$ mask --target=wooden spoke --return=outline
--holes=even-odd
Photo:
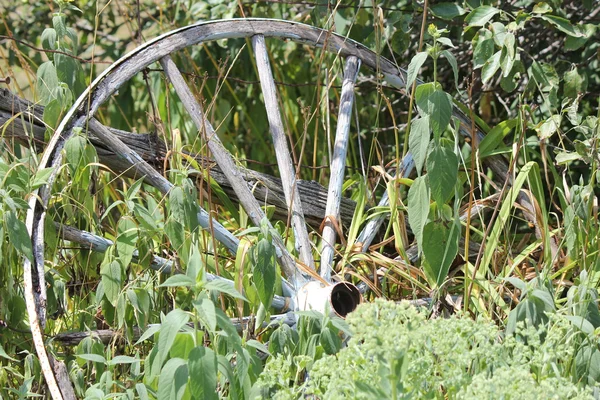
[[[332,266],[331,266],[334,254],[334,247],[336,239],[336,232],[335,225],[339,219],[342,193],[342,188],[344,176],[352,111],[354,99],[354,87],[358,72],[361,63],[359,59],[353,56],[349,56],[346,60],[340,101],[339,112],[336,130],[336,135],[331,168],[325,220],[322,237],[320,276],[329,282],[331,278]]]
[[[295,245],[301,261],[311,268],[315,268],[306,226],[301,199],[298,189],[296,173],[287,142],[277,98],[276,88],[263,35],[252,36],[252,42],[268,119],[283,187],[285,198],[287,203],[295,238]]]
[[[271,224],[267,219],[258,202],[252,194],[232,156],[223,146],[210,122],[205,118],[202,108],[187,85],[182,75],[170,57],[164,57],[160,62],[166,74],[197,128],[203,136],[211,153],[232,186],[247,214],[256,226],[260,226],[263,221],[269,225],[273,232],[273,242],[276,248],[279,261],[283,272],[290,280],[293,286],[303,283],[305,279],[302,272],[296,268],[295,262],[289,253],[280,237],[275,232]]]

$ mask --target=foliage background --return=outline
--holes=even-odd
[[[406,152],[410,138],[428,146],[430,132],[419,128],[428,112],[410,109],[419,93],[409,96],[385,84],[378,75],[364,70],[356,87],[355,115],[344,194],[371,210],[342,228],[348,241],[340,244],[337,270],[350,280],[367,282],[373,289],[367,296],[391,299],[452,296],[459,304],[436,303],[438,308],[462,308],[473,316],[492,320],[513,335],[520,321],[540,329],[555,320],[548,313],[563,316],[584,333],[561,330],[564,345],[574,349],[561,361],[560,376],[578,387],[597,385],[600,355],[595,334],[600,322],[596,301],[599,276],[597,198],[599,66],[598,3],[593,1],[498,1],[430,2],[423,25],[423,4],[412,0],[378,4],[373,2],[173,1],[167,6],[155,1],[2,2],[0,33],[0,76],[12,79],[7,88],[22,97],[46,106],[47,138],[83,88],[109,65],[146,40],[196,21],[238,17],[266,17],[299,21],[346,35],[404,67],[412,65],[419,78],[466,106],[463,111],[474,118],[489,137],[477,159],[468,142],[457,137],[449,120],[432,139],[431,148],[446,149],[456,161],[456,174],[444,196],[432,194],[433,165],[422,158],[432,195],[410,198],[412,180],[396,181],[384,172]],[[269,233],[251,229],[242,209],[219,198],[218,186],[202,191],[187,171],[197,167],[181,154],[188,152],[209,155],[158,66],[134,77],[101,110],[98,117],[105,125],[129,131],[155,134],[173,152],[166,174],[181,190],[165,199],[147,184],[106,172],[97,162],[96,150],[80,135],[65,148],[68,167],[61,169],[50,211],[51,220],[103,235],[117,243],[104,254],[91,252],[59,239],[52,223],[47,227],[46,276],[49,291],[47,337],[49,350],[66,363],[78,397],[103,398],[116,391],[124,396],[174,398],[210,393],[225,397],[248,397],[282,357],[294,357],[297,364],[283,380],[304,388],[304,373],[316,360],[341,348],[339,333],[348,329],[342,322],[312,315],[304,315],[296,334],[283,326],[274,332],[251,327],[239,337],[227,318],[269,312],[252,274],[259,244]],[[0,394],[5,397],[43,393],[44,387],[30,337],[23,298],[22,259],[28,252],[22,225],[28,194],[46,178],[35,172],[39,154],[4,137],[0,169],[3,219],[0,278]],[[231,40],[185,49],[175,59],[199,98],[205,99],[209,117],[226,145],[248,168],[277,175],[252,54],[246,41]],[[286,124],[302,178],[326,185],[341,82],[342,62],[332,55],[290,42],[268,41]],[[481,158],[498,153],[509,159],[510,175],[534,196],[544,236],[536,238],[535,229],[512,202],[499,200],[514,195],[481,164]],[[186,205],[198,201],[241,237],[251,258],[233,257],[192,224],[177,224],[193,213]],[[172,281],[147,268],[148,258],[131,262],[134,248],[172,258],[196,285]],[[56,333],[110,328],[124,333],[125,341],[104,343],[88,338],[72,349],[51,340]],[[377,245],[365,253],[356,250],[356,234],[365,221],[380,212],[392,216]],[[419,238],[414,209],[421,209],[421,228],[443,233],[441,243],[457,242],[451,258],[435,259],[440,249]],[[242,302],[239,293],[206,284],[204,271],[234,279],[249,301]],[[391,207],[374,207],[386,187],[397,193]],[[488,207],[479,216],[459,221],[478,199]],[[424,258],[410,259],[408,249],[416,242]],[[150,328],[145,340],[138,341],[135,328]],[[416,57],[421,37],[429,57]],[[459,226],[459,236],[453,236],[441,226]],[[177,333],[188,321],[204,325]],[[275,227],[289,237],[285,222]],[[319,231],[310,234],[318,247]]]

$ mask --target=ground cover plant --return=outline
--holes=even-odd
[[[388,2],[175,1],[168,6],[156,1],[47,1],[2,4],[0,31],[0,131],[3,135],[0,172],[0,398],[26,398],[49,394],[25,298],[36,302],[43,347],[73,393],[61,393],[66,398],[301,398],[583,398],[598,397],[600,369],[598,292],[600,263],[598,241],[599,42],[600,7],[593,1],[530,1]],[[284,126],[306,211],[310,256],[318,266],[324,246],[323,226],[333,227],[338,237],[331,264],[337,279],[357,284],[366,303],[345,320],[313,312],[285,313],[290,300],[278,261],[277,237],[294,257],[300,258],[294,225],[288,218],[273,147],[251,38],[230,38],[188,47],[171,55],[223,144],[235,157],[235,165],[252,171],[247,179],[267,218],[257,224],[239,203],[160,62],[129,78],[94,115],[148,162],[169,185],[167,193],[156,188],[92,132],[76,128],[61,153],[66,162],[55,168],[41,168],[49,142],[75,101],[97,77],[124,54],[162,34],[199,21],[247,17],[283,19],[307,24],[353,39],[407,71],[400,87],[384,79],[385,68],[361,68],[355,85],[340,216],[327,216],[324,202],[332,164],[345,65],[340,55],[309,44],[269,39],[267,45]],[[33,245],[26,219],[27,210],[46,201],[43,250]],[[197,220],[202,207],[240,243],[233,252],[215,239],[215,225],[204,229]],[[44,265],[34,263],[41,251]]]

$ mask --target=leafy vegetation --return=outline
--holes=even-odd
[[[467,0],[456,2],[378,4],[374,2],[175,1],[166,8],[160,1],[61,1],[6,4],[0,18],[0,73],[8,90],[45,108],[41,109],[0,108],[3,140],[0,160],[0,340],[0,397],[28,398],[47,393],[39,360],[34,347],[24,299],[23,261],[35,258],[24,218],[34,192],[56,175],[46,212],[44,269],[33,281],[46,280],[35,296],[45,295],[45,346],[54,359],[64,362],[76,396],[83,398],[319,398],[597,398],[600,376],[598,288],[600,277],[598,203],[597,199],[600,79],[598,27],[600,10],[596,2]],[[237,17],[269,17],[305,23],[352,38],[408,70],[403,91],[363,68],[357,84],[343,195],[356,203],[352,221],[336,221],[343,238],[336,246],[335,270],[341,279],[366,286],[365,304],[345,321],[313,312],[277,316],[286,300],[272,237],[281,236],[290,252],[295,255],[293,232],[274,204],[263,207],[274,226],[253,226],[245,212],[215,177],[207,146],[157,63],[130,79],[95,115],[102,124],[140,136],[157,152],[143,156],[175,186],[166,196],[118,162],[118,156],[80,129],[65,143],[63,167],[38,169],[43,149],[75,100],[100,73],[134,47],[171,30],[203,20]],[[226,39],[187,48],[172,55],[226,147],[241,166],[276,176],[277,171],[250,40]],[[344,66],[339,56],[308,45],[269,39],[268,46],[283,115],[299,177],[327,185]],[[202,206],[240,240],[234,255],[197,221]],[[67,225],[108,239],[91,248],[64,237]],[[381,215],[385,223],[372,243],[364,245],[360,231]],[[421,309],[379,300],[427,299]],[[317,261],[321,239],[318,225],[309,232]],[[95,332],[71,343],[70,332]],[[28,126],[24,135],[12,130],[16,124]],[[412,159],[415,172],[401,175]],[[389,201],[378,203],[386,190]]]

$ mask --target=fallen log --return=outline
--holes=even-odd
[[[44,107],[30,102],[17,96],[6,89],[0,89],[0,133],[5,140],[13,140],[18,143],[30,146],[39,152],[44,151],[46,127],[43,122]],[[244,168],[242,171],[244,179],[252,190],[255,197],[260,203],[276,207],[273,218],[287,222],[288,215],[282,183],[279,178]],[[163,168],[163,162],[167,154],[167,147],[163,141],[148,133],[132,133],[112,128],[107,128],[130,148],[140,155],[147,162],[159,171]],[[311,227],[318,230],[325,217],[325,211],[327,200],[327,189],[315,181],[297,180],[297,184],[304,210],[306,221]],[[87,138],[95,148],[100,162],[115,173],[135,177],[137,172],[129,163],[107,148],[94,132],[90,131]],[[234,203],[238,203],[236,194],[221,170],[211,159],[195,154],[191,154],[201,166],[206,167],[214,180]],[[352,220],[356,203],[348,198],[342,198],[341,209],[341,218],[344,226],[349,226]]]

